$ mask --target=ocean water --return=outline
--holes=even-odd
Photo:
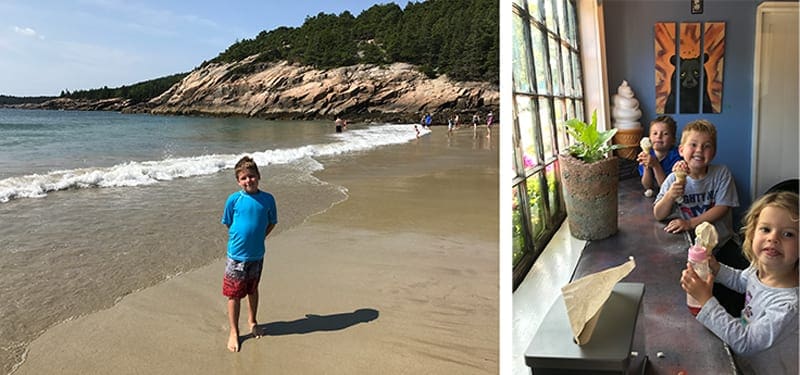
[[[373,150],[416,141],[415,129],[409,124],[351,124],[344,133],[334,133],[333,121],[273,121],[237,118],[209,118],[115,113],[0,109],[0,373],[10,373],[24,358],[28,344],[48,328],[61,322],[109,307],[126,295],[204,265],[224,255],[226,230],[219,222],[225,197],[237,189],[232,168],[241,155],[251,155],[258,163],[262,176],[260,187],[278,197],[279,224],[275,231],[285,230],[347,198],[347,187],[333,185],[315,177],[313,172]]]

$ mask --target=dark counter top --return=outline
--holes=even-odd
[[[696,320],[690,313],[686,305],[686,294],[679,285],[681,272],[686,266],[687,252],[690,242],[688,234],[671,234],[664,231],[664,224],[655,220],[652,213],[653,198],[645,198],[637,177],[620,181],[619,192],[619,233],[606,239],[587,242],[573,274],[572,280],[624,263],[631,256],[635,257],[636,267],[622,282],[644,282],[646,291],[636,329],[638,340],[644,340],[634,347],[645,347],[645,353],[638,353],[647,357],[646,374],[736,374],[732,358],[723,342]]]

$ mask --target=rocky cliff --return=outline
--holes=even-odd
[[[479,82],[454,82],[443,76],[431,80],[408,64],[397,63],[385,66],[361,65],[324,70],[282,62],[278,63],[257,63],[254,56],[238,62],[226,64],[209,64],[192,72],[179,83],[146,104],[145,108],[154,114],[197,114],[223,116],[240,115],[273,119],[331,119],[340,116],[355,120],[394,121],[417,122],[423,113],[433,112],[441,122],[453,113],[485,112],[499,109],[499,93],[496,86]]]
[[[354,121],[418,122],[424,113],[433,113],[435,123],[446,123],[447,117],[460,113],[463,120],[476,111],[482,114],[499,109],[499,92],[497,86],[482,82],[455,82],[443,75],[433,80],[421,73],[413,65],[398,63],[384,66],[360,65],[321,70],[286,62],[272,63],[259,62],[254,55],[241,61],[223,64],[211,63],[197,69],[159,96],[145,103],[132,104],[130,100],[118,98],[94,101],[59,98],[39,104],[28,104],[15,106],[26,108],[84,110],[102,110],[161,114],[258,117],[268,119],[319,119],[332,120],[338,116]]]

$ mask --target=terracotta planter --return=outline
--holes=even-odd
[[[582,240],[597,240],[609,237],[618,231],[618,189],[619,181],[617,157],[611,157],[589,164],[571,156],[562,154],[558,156],[564,192],[564,198],[567,214],[567,219],[572,236]]]

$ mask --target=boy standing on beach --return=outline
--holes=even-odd
[[[223,294],[228,298],[227,307],[229,317],[230,331],[227,347],[232,352],[238,352],[240,343],[238,325],[240,309],[240,300],[246,296],[248,297],[248,320],[253,336],[260,337],[260,332],[257,331],[258,285],[260,279],[265,251],[265,240],[277,223],[277,211],[274,197],[269,193],[259,190],[258,185],[261,177],[257,165],[250,156],[244,156],[235,164],[235,174],[238,185],[243,189],[232,194],[227,198],[221,222],[228,227],[229,238],[227,246],[227,259],[223,284]]]

